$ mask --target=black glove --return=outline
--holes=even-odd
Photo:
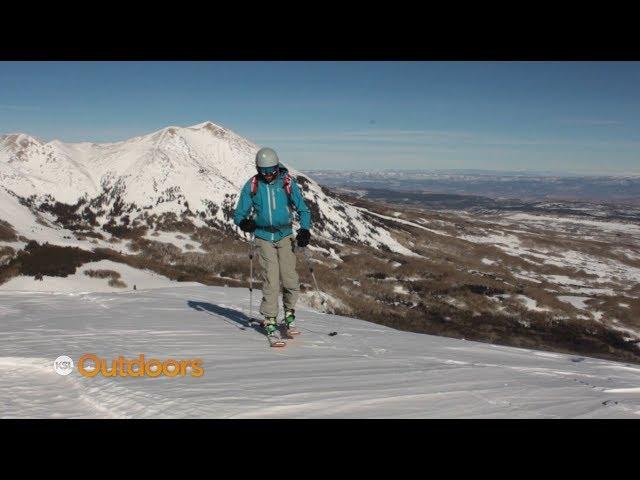
[[[310,238],[310,234],[309,230],[305,229],[300,229],[298,233],[296,238],[297,240],[297,245],[300,247],[306,247],[309,243]]]
[[[240,229],[246,232],[250,233],[254,232],[256,228],[256,224],[254,220],[252,219],[243,219],[239,224]]]

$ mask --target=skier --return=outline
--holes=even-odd
[[[281,278],[283,286],[284,325],[287,333],[292,331],[295,319],[295,305],[300,292],[299,279],[296,270],[295,241],[299,247],[306,247],[310,239],[311,218],[310,211],[305,203],[297,183],[289,174],[287,169],[281,164],[275,151],[270,148],[262,148],[257,152],[255,160],[258,174],[247,181],[241,191],[234,215],[234,222],[243,232],[254,233],[260,264],[262,268],[262,300],[259,310],[264,317],[263,325],[269,337],[274,337],[277,327],[278,300]],[[294,241],[292,226],[293,215],[292,206],[298,212],[300,220],[300,228]]]

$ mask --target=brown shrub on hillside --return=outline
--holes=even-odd
[[[114,279],[118,279],[122,276],[119,272],[112,270],[108,270],[104,269],[100,270],[91,270],[93,269],[84,271],[84,274],[92,278],[97,278],[104,279],[109,278]]]
[[[6,265],[0,266],[0,284],[2,284],[14,277],[20,275],[20,266],[10,263]]]
[[[12,242],[17,241],[17,237],[14,229],[11,224],[4,220],[0,220],[0,241],[7,241]]]
[[[111,278],[108,283],[109,286],[119,288],[126,288],[127,286],[127,284],[119,279]]]
[[[8,264],[15,253],[15,251],[12,247],[8,246],[0,246],[0,266]]]
[[[104,258],[98,253],[91,252],[75,247],[64,247],[47,244],[41,245],[34,241],[32,241],[27,244],[24,250],[19,251],[17,255],[12,259],[8,266],[17,268],[19,274],[36,276],[38,274],[52,276],[60,276],[64,277],[75,273],[77,267],[89,262],[100,260]]]
[[[108,259],[117,262],[126,264],[138,269],[148,269],[173,280],[180,281],[198,282],[208,285],[240,287],[248,286],[248,282],[244,280],[222,279],[212,271],[198,264],[181,263],[171,264],[162,263],[151,256],[137,255],[124,255],[111,249],[98,248],[94,251]]]
[[[86,238],[92,238],[104,240],[104,236],[101,233],[92,231],[75,231],[74,234],[78,240],[86,240]]]
[[[115,237],[123,239],[136,239],[142,237],[146,234],[147,230],[147,226],[141,226],[133,227],[126,225],[120,225],[116,224],[112,218],[109,222],[102,226],[102,229]]]
[[[188,234],[193,232],[195,228],[192,222],[184,216],[179,217],[173,212],[164,212],[163,214],[159,215],[156,221],[156,229],[166,231],[177,231]]]
[[[138,251],[144,257],[153,257],[162,262],[171,262],[177,260],[180,256],[182,250],[171,243],[155,241],[144,238],[135,238],[130,243],[131,250]]]
[[[77,213],[77,210],[85,203],[85,199],[79,199],[77,203],[72,205],[57,201],[54,203],[43,202],[40,206],[38,210],[50,213],[56,217],[56,222],[61,225],[70,230],[76,230],[83,227],[83,220],[81,214]]]

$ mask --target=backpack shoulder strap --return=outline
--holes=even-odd
[[[291,197],[292,188],[291,183],[291,177],[288,172],[284,177],[283,180],[283,185],[284,189],[287,194],[288,197]]]
[[[251,180],[251,196],[253,197],[257,193],[258,185],[258,175],[254,175]]]
[[[290,201],[291,199],[292,190],[291,181],[291,176],[287,173],[283,179],[283,187]],[[251,195],[252,197],[256,195],[258,187],[259,175],[254,175],[251,180]]]

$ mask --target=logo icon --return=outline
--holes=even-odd
[[[64,355],[58,357],[54,362],[53,366],[56,373],[60,375],[69,375],[72,371],[74,366],[73,361],[70,357]]]

